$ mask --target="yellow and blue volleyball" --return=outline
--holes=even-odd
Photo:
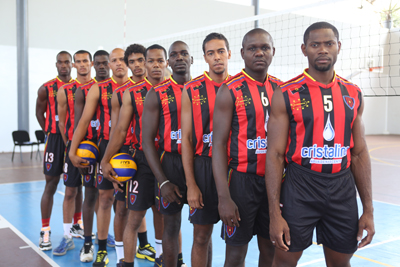
[[[116,179],[121,182],[125,182],[133,178],[136,173],[137,169],[137,165],[133,159],[129,154],[125,153],[120,153],[115,155],[111,158],[110,163],[118,177],[113,177]]]
[[[89,164],[81,164],[84,165],[94,165],[99,157],[99,150],[96,144],[90,141],[82,141],[78,147],[77,152],[76,154],[83,159],[89,161]]]

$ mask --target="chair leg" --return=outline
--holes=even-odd
[[[22,155],[22,147],[20,145],[20,154],[21,162],[23,162]]]
[[[12,156],[12,163],[13,161],[15,149],[15,144],[14,146]]]

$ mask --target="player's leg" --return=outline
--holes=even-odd
[[[83,239],[84,238],[84,234],[82,216],[83,196],[82,186],[81,185],[78,189],[75,200],[75,209],[73,217],[73,225],[71,229],[73,238],[74,237],[78,237]]]
[[[213,224],[206,225],[194,224],[193,237],[193,245],[191,255],[191,261],[192,267],[202,267],[209,266],[210,258],[212,258],[212,250],[209,249],[212,247],[211,240],[211,236],[213,229]]]
[[[176,267],[178,259],[179,249],[179,235],[181,223],[181,211],[174,214],[164,215],[164,222],[163,245],[163,264],[167,267]]]
[[[259,267],[267,266],[271,266],[273,261],[274,253],[275,248],[274,247],[272,243],[269,239],[264,238],[259,235],[257,237],[258,245],[260,253],[259,258]]]
[[[50,219],[51,213],[52,213],[53,201],[53,197],[57,189],[58,184],[60,180],[60,176],[55,176],[45,175],[45,186],[43,194],[41,200],[41,215],[42,219]]]
[[[85,196],[83,204],[83,211],[84,233],[84,245],[80,253],[80,260],[83,262],[89,262],[93,261],[94,247],[92,238],[92,234],[94,214],[95,205],[97,201],[98,192],[97,188],[88,186],[86,184],[85,189]],[[95,177],[91,177],[91,181],[92,179]],[[89,179],[86,180],[90,181]]]
[[[325,246],[324,245],[324,249],[325,259],[327,267],[350,267],[350,260],[353,255],[353,253],[349,254],[341,253],[335,251]]]
[[[143,217],[141,224],[138,230],[138,239],[139,243],[137,246],[136,258],[145,258],[151,260],[149,261],[154,261],[156,256],[156,251],[154,247],[152,246],[148,240],[147,233],[147,228],[146,219],[147,218]],[[162,239],[162,234],[161,237]]]
[[[243,267],[244,265],[246,254],[247,254],[248,244],[243,245],[239,246],[234,246],[226,244],[226,249],[225,262],[224,267]]]
[[[138,230],[141,224],[142,220],[146,213],[146,210],[140,211],[129,210],[127,224],[123,235],[124,239],[125,266],[133,266],[133,263],[136,249],[137,239]]]
[[[160,257],[163,252],[162,245],[162,240],[164,228],[164,218],[155,205],[151,206],[153,213],[153,222],[155,233],[155,252],[156,250],[155,260],[161,260]]]
[[[125,193],[118,192],[115,196],[116,200],[116,204],[114,222],[115,245],[117,257],[117,262],[124,258],[124,246],[123,237],[125,228],[127,223],[128,216],[128,209],[126,208]]]
[[[273,260],[272,267],[293,267],[297,266],[298,261],[300,258],[303,252],[302,251],[296,252],[286,252],[282,250],[278,249],[275,249],[274,257]]]

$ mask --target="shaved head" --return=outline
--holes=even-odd
[[[269,36],[270,40],[272,41],[272,45],[273,45],[273,41],[272,36],[265,30],[260,28],[256,28],[252,30],[251,30],[245,34],[245,36],[243,38],[242,43],[242,47],[244,47],[247,40],[249,36],[251,36],[259,34],[264,34],[268,36]]]
[[[110,54],[110,57],[114,54],[118,52],[126,53],[125,52],[125,50],[121,48],[116,48],[112,50]]]
[[[188,45],[184,42],[179,40],[174,42],[173,42],[170,47],[169,50],[169,55],[173,49],[174,46],[177,45],[181,44],[185,46],[186,46],[187,49],[186,50],[190,53]]]

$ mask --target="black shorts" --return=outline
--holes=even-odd
[[[259,176],[255,174],[245,173],[240,172],[230,169],[228,173],[228,181],[231,197],[237,206],[241,220],[239,223],[240,227],[229,227],[222,223],[221,237],[225,240],[226,244],[233,246],[247,245],[255,234],[266,239],[269,239],[269,214],[268,201],[264,177]]]
[[[353,176],[349,168],[339,173],[331,174],[316,172],[293,163],[288,165],[285,179],[282,185],[281,195],[282,215],[287,222],[290,229],[291,243],[289,247],[289,251],[294,252],[302,251],[312,244],[313,231],[316,226],[317,242],[331,249],[340,253],[353,254],[357,248],[358,216],[358,211],[356,197],[356,190]]]
[[[93,165],[89,165],[87,174],[81,175],[82,179],[82,182],[83,186],[88,187],[96,187],[96,172],[97,164],[91,164]],[[90,141],[96,144],[98,142],[95,140],[89,140],[88,138],[88,141]]]
[[[182,210],[183,204],[187,203],[187,189],[185,176],[182,162],[180,154],[177,154],[164,151],[160,153],[160,159],[162,168],[165,175],[170,182],[178,186],[182,199],[180,200],[181,204],[177,204],[176,202],[170,203],[164,201],[160,191],[158,181],[155,186],[156,197],[156,201],[155,199],[157,209],[163,214],[168,215],[176,214]]]
[[[100,139],[98,143],[99,152],[100,152],[97,166],[96,181],[96,187],[101,190],[107,190],[114,189],[113,184],[113,183],[103,177],[103,173],[102,171],[101,164],[100,163],[103,157],[107,146],[109,141],[108,140]]]
[[[146,210],[155,204],[155,190],[154,192],[156,178],[154,176],[149,166],[143,151],[136,150],[134,155],[134,159],[137,165],[137,171],[134,178],[127,182],[127,192],[128,190],[127,199],[128,210],[141,211]]]
[[[124,192],[120,192],[116,190],[115,189],[114,195],[115,199],[121,201],[126,201],[126,184],[128,183],[123,183],[123,184],[122,188],[120,185],[120,187],[123,191]],[[118,153],[126,153],[132,156],[132,152],[130,151],[130,147],[132,146],[127,145],[123,145],[119,151]]]
[[[68,187],[78,187],[82,185],[82,178],[78,168],[74,166],[70,160],[69,155],[70,148],[71,144],[71,141],[68,141],[65,154],[64,161],[64,168],[63,177],[64,185]]]
[[[43,171],[45,175],[54,176],[60,176],[63,172],[64,154],[66,149],[61,134],[56,134],[48,133],[45,146],[44,153],[44,160]]]
[[[194,224],[206,225],[210,224],[214,224],[219,221],[218,202],[218,196],[212,170],[212,162],[211,157],[201,156],[197,156],[194,160],[194,169],[195,181],[201,192],[204,205],[203,209],[194,209],[190,208],[189,217],[190,222]]]

